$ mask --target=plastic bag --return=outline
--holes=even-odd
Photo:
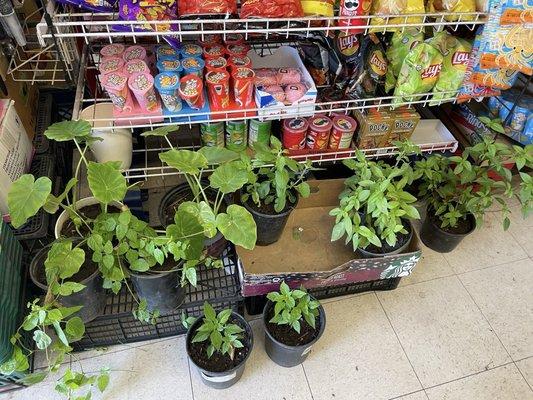
[[[102,12],[114,12],[118,1],[116,0],[58,0],[59,3],[66,5],[71,5],[76,7],[80,7],[83,9],[97,13]]]
[[[425,13],[424,0],[374,0],[372,4],[372,9],[371,14],[380,15],[396,15],[417,14],[421,14]],[[371,25],[397,24],[400,23],[421,23],[424,19],[419,16],[414,17],[402,18],[390,18],[386,19],[377,17],[372,18]],[[386,27],[386,31],[396,31],[400,28]],[[383,31],[383,28],[373,28],[369,31],[374,31],[376,32]]]
[[[241,4],[240,17],[243,18],[287,18],[302,17],[304,16],[302,6],[300,0],[243,0]]]
[[[182,0],[178,2],[178,13],[180,17],[188,16],[207,15],[229,15],[237,13],[237,0]]]
[[[388,68],[385,80],[385,90],[388,92],[393,89],[396,83],[396,79],[400,72],[403,62],[409,51],[424,40],[424,34],[417,28],[413,27],[411,28],[407,28],[403,31],[399,30],[394,33],[392,37],[391,42],[386,52],[386,56],[389,63],[389,68]]]
[[[301,3],[304,14],[308,16],[317,16],[334,17],[334,6],[335,0],[302,0]]]
[[[461,21],[470,21],[474,20],[474,15],[460,15],[456,13],[474,13],[476,10],[476,0],[429,0],[428,8],[430,13],[446,12],[451,14],[445,16],[445,20],[450,21],[457,21],[461,16]]]
[[[319,41],[315,42],[302,42],[299,47],[299,51],[305,65],[316,85],[330,85],[329,72],[329,54],[328,49],[324,47]]]

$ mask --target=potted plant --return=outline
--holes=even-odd
[[[189,359],[196,367],[204,384],[213,388],[220,389],[228,388],[237,382],[243,374],[246,362],[253,348],[253,334],[250,326],[243,317],[229,309],[225,309],[217,313],[209,303],[205,301],[203,309],[203,317],[196,319],[189,317],[185,322],[189,327],[186,339],[186,348]]]
[[[434,154],[416,163],[415,169],[421,177],[420,196],[427,201],[427,212],[420,233],[421,239],[426,246],[438,252],[450,252],[468,235],[478,226],[482,224],[485,213],[496,201],[502,206],[503,226],[506,230],[510,224],[510,209],[507,203],[511,198],[516,197],[522,205],[524,218],[533,207],[533,177],[522,169],[533,167],[533,145],[524,147],[510,146],[487,139],[471,147],[466,148],[460,156],[446,157],[439,154]],[[518,190],[512,183],[512,171],[505,165],[514,160],[520,182]]]
[[[418,211],[413,205],[417,199],[405,190],[406,185],[412,181],[413,170],[400,152],[395,164],[390,165],[381,160],[375,161],[367,159],[362,151],[357,151],[354,159],[345,160],[344,164],[349,168],[354,171],[354,175],[345,180],[345,190],[339,195],[340,201],[339,206],[331,210],[329,214],[335,218],[335,222],[332,232],[331,241],[340,240],[344,235],[346,245],[351,244],[354,250],[366,258],[381,257],[401,253],[407,249],[413,236],[413,228],[408,218],[416,219],[420,218]]]
[[[263,320],[265,332],[265,348],[268,355],[276,364],[286,367],[292,367],[302,363],[307,357],[313,346],[323,334],[326,323],[326,319],[324,309],[317,300],[306,292],[304,288],[291,290],[286,283],[282,281],[279,292],[270,292],[267,296],[268,300],[263,311]]]
[[[254,144],[255,158],[251,163],[253,173],[249,182],[245,184],[241,194],[241,201],[245,208],[252,214],[257,226],[257,245],[268,245],[278,241],[291,213],[297,205],[299,196],[306,197],[310,196],[310,188],[307,182],[303,182],[308,172],[312,170],[311,161],[304,163],[299,163],[287,156],[287,151],[283,149],[280,141],[276,137],[271,137],[271,148],[260,142]]]

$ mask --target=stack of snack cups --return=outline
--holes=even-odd
[[[149,73],[150,71],[145,61],[144,61],[140,59],[135,59],[127,62],[126,63],[124,67],[124,71],[129,74],[137,73],[140,72],[144,72]]]
[[[227,69],[227,62],[225,58],[223,57],[219,57],[217,58],[208,59],[205,61],[205,65],[207,72],[212,71],[226,71]]]
[[[254,88],[255,74],[253,70],[249,68],[235,68],[232,73],[234,92],[235,101],[239,107],[248,108],[252,108],[254,100]]]
[[[283,148],[291,150],[297,150],[304,149],[306,141],[306,136],[309,126],[309,124],[306,119],[302,118],[294,118],[292,119],[285,119],[283,123],[283,132],[282,136]]]
[[[238,33],[234,34],[230,33],[225,35],[225,39],[224,42],[226,46],[243,44],[245,40],[243,35]]]
[[[170,72],[163,72],[157,75],[156,75],[154,84],[159,93],[163,103],[164,107],[170,112],[175,113],[181,111],[182,107],[182,102],[179,93],[180,82],[180,78],[178,74]]]
[[[318,116],[309,118],[309,128],[307,132],[306,143],[306,148],[314,150],[320,150],[327,149],[329,142],[330,134],[332,127],[332,122],[330,118],[326,116]]]
[[[135,45],[136,46],[131,46],[125,49],[123,54],[123,58],[125,62],[127,62],[133,60],[141,60],[146,61],[146,57],[147,55],[146,50],[143,46]]]
[[[100,51],[100,55],[102,59],[104,59],[108,57],[120,57],[122,58],[124,52],[125,46],[121,44],[115,43],[117,44],[110,44],[103,47]]]
[[[196,75],[190,74],[182,77],[180,81],[179,93],[181,98],[186,101],[189,106],[193,109],[199,110],[204,107],[205,103],[202,80]]]
[[[203,49],[203,55],[206,61],[213,58],[224,57],[225,53],[225,47],[219,44],[215,44],[213,45],[205,46]]]
[[[128,86],[133,93],[142,111],[152,112],[158,108],[159,104],[154,88],[154,79],[150,73],[142,72],[132,74],[128,79]]]
[[[175,73],[179,75],[181,75],[183,68],[180,61],[177,59],[163,58],[157,61],[157,69],[161,72],[170,72]]]
[[[179,53],[176,49],[169,45],[161,45],[157,47],[156,52],[156,56],[158,61],[163,59],[167,59],[176,60],[179,58]]]
[[[235,68],[245,67],[246,68],[251,68],[252,62],[251,64],[251,59],[247,56],[230,56],[228,59],[227,64],[229,69],[231,70]]]
[[[350,147],[354,133],[357,127],[357,122],[352,117],[345,115],[333,117],[333,125],[330,137],[329,144],[328,148],[332,150],[339,150],[346,149],[350,148]]]
[[[205,78],[207,86],[210,105],[219,110],[228,108],[230,104],[229,89],[229,79],[230,77],[228,71],[211,71],[207,73]]]
[[[190,74],[198,76],[201,80],[203,77],[203,70],[205,66],[205,62],[201,58],[193,57],[187,57],[182,59],[182,64],[184,75],[190,75]]]
[[[193,44],[184,44],[180,50],[180,52],[182,59],[189,58],[187,57],[192,57],[201,58],[203,53],[203,49],[199,45]]]
[[[221,35],[215,34],[206,34],[204,35],[203,36],[203,40],[201,37],[198,41],[198,44],[203,47],[205,47],[214,44],[222,44],[222,39]]]
[[[103,75],[113,72],[121,72],[124,66],[124,62],[122,58],[113,56],[109,56],[111,57],[106,57],[100,62],[99,66],[99,70],[102,76]]]
[[[106,74],[101,77],[101,83],[104,88],[107,92],[115,108],[119,111],[131,111],[131,102],[130,95],[128,87],[128,76],[121,72],[113,72]]]

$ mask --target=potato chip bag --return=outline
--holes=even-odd
[[[438,100],[454,97],[459,89],[464,78],[468,63],[470,54],[472,47],[470,43],[462,39],[453,36],[444,31],[437,33],[434,37],[428,40],[427,42],[437,48],[443,56],[442,68],[438,79],[432,91],[434,92],[433,100],[430,104],[431,106],[439,104]]]
[[[429,0],[428,7],[429,8],[428,12],[433,13],[446,12],[451,14],[444,17],[448,21],[456,21],[460,19],[460,15],[456,13],[474,13],[476,10],[476,0]],[[474,20],[474,15],[461,15],[461,21],[470,21]]]
[[[409,51],[424,40],[424,35],[417,27],[410,27],[403,30],[399,30],[394,33],[392,37],[391,42],[386,52],[386,56],[389,62],[389,68],[388,68],[385,80],[385,88],[386,92],[390,91],[394,87],[404,59]]]
[[[373,0],[371,10],[371,14],[380,15],[395,15],[418,14],[423,14],[425,11],[423,0]],[[402,17],[396,18],[388,18],[388,19],[377,17],[372,18],[371,25],[381,25],[405,23],[420,23],[424,20],[420,15],[406,18]],[[371,28],[369,31],[374,32],[384,31],[384,28]],[[402,28],[387,27],[385,31],[396,31]]]
[[[392,105],[397,104],[403,101],[414,101],[421,97],[412,95],[429,92],[438,80],[442,66],[443,57],[439,50],[430,44],[425,42],[417,45],[409,52],[403,62],[393,96],[401,96],[399,99],[393,99]]]

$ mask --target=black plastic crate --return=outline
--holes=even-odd
[[[391,278],[393,279],[388,279],[351,283],[343,285],[308,289],[308,292],[318,299],[324,299],[346,295],[378,290],[391,290],[396,289],[400,282],[401,278]],[[251,296],[245,298],[245,303],[248,314],[253,315],[261,314],[266,303],[266,295],[261,296]]]
[[[178,335],[186,333],[186,329],[182,326],[182,314],[183,310],[189,316],[200,316],[204,301],[209,301],[215,309],[231,308],[242,315],[244,311],[244,300],[240,293],[240,286],[233,248],[228,247],[223,256],[224,267],[218,269],[203,267],[198,268],[198,283],[196,288],[189,285],[185,301],[178,309],[171,313],[160,316],[156,325],[147,324],[134,319],[132,311],[137,305],[125,286],[118,295],[109,294],[103,315],[86,324],[85,335],[81,341],[74,343],[75,350],[79,351],[91,348],[142,341]]]
[[[53,97],[49,94],[42,94],[39,96],[35,135],[33,141],[36,154],[53,154],[53,142],[44,136],[44,132],[51,124]]]

